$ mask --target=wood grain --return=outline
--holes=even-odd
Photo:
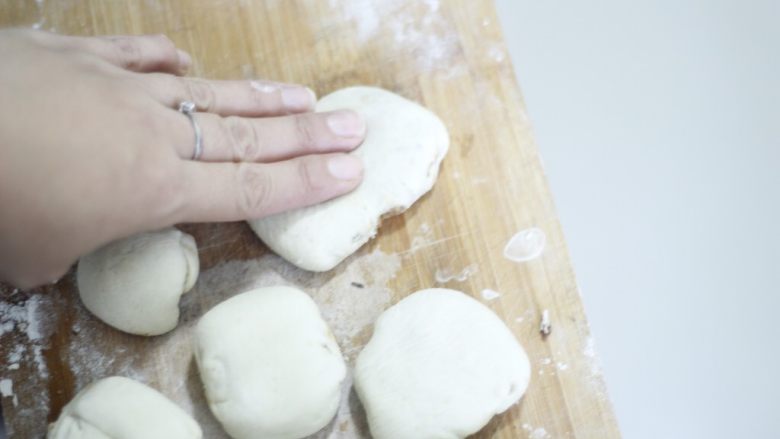
[[[145,381],[194,412],[209,438],[223,436],[203,404],[201,388],[189,353],[188,329],[209,306],[249,285],[279,280],[304,287],[320,302],[331,325],[344,325],[349,361],[370,335],[370,328],[343,307],[343,297],[355,298],[356,310],[374,294],[384,299],[374,305],[385,308],[415,290],[439,285],[459,289],[482,300],[506,322],[527,350],[533,366],[531,385],[522,402],[494,419],[475,438],[618,438],[619,434],[598,365],[563,236],[491,0],[404,1],[262,0],[253,1],[4,1],[0,2],[0,26],[36,27],[61,33],[79,35],[166,33],[195,59],[192,75],[219,79],[262,78],[309,84],[320,95],[350,85],[365,84],[383,87],[419,102],[439,114],[449,129],[452,145],[435,188],[404,214],[385,221],[377,238],[331,273],[317,275],[299,271],[269,253],[244,223],[184,225],[199,243],[202,275],[194,291],[184,297],[180,327],[171,334],[149,339],[118,333],[90,316],[79,303],[72,272],[59,282],[30,292],[16,292],[2,285],[0,378],[12,381],[14,394],[1,400],[12,438],[43,437],[47,421],[55,420],[64,404],[87,382],[109,374],[124,373]],[[536,226],[546,233],[547,245],[541,257],[524,263],[511,262],[502,255],[503,246],[517,231]],[[346,395],[348,416],[333,422],[320,437],[365,437],[368,433],[357,401],[352,393]],[[462,281],[436,282],[436,271],[457,273],[470,266],[473,272]],[[544,309],[550,312],[553,331],[543,339],[537,328]],[[366,283],[362,296],[347,289],[354,278]],[[483,289],[493,289],[502,295],[488,302],[480,297]]]

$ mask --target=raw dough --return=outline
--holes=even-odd
[[[478,431],[487,424],[493,415],[503,412],[522,397],[530,379],[530,366],[525,352],[508,328],[490,309],[461,292],[447,289],[427,289],[412,294],[384,312],[376,322],[373,336],[356,361],[355,388],[366,410],[371,432],[375,439],[398,439],[463,438]]]
[[[436,115],[419,105],[393,93],[374,87],[350,87],[328,94],[317,103],[316,110],[320,112],[346,108],[355,110],[364,116],[367,126],[367,138],[352,154],[364,160],[364,182],[351,193],[326,202],[249,222],[254,231],[273,251],[299,267],[313,271],[329,271],[375,235],[381,218],[403,212],[432,187],[437,177],[440,163],[449,148],[449,138],[446,128]]]
[[[333,418],[339,405],[342,383],[346,374],[346,367],[339,348],[314,301],[306,294],[294,288],[282,286],[257,289],[240,294],[219,304],[202,317],[195,330],[195,355],[211,410],[227,432],[235,439],[298,439],[314,433],[323,427]]]
[[[180,296],[190,290],[196,282],[199,271],[198,253],[193,237],[173,228],[159,231],[144,233],[111,243],[80,259],[78,266],[77,277],[80,296],[86,308],[107,324],[126,332],[141,335],[158,335],[172,330],[178,324]]]
[[[88,385],[71,400],[63,409],[57,421],[49,427],[47,439],[199,439],[203,436],[200,427],[188,414],[156,390],[127,378],[115,376],[99,380]]]

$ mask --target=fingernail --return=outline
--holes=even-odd
[[[312,108],[315,101],[315,97],[313,93],[310,89],[302,87],[296,87],[294,88],[282,88],[281,92],[282,102],[287,109],[296,110],[304,110]]]
[[[357,179],[362,175],[363,169],[362,161],[350,155],[339,155],[329,159],[327,165],[329,173],[334,177],[341,180],[353,180]]]
[[[182,50],[178,49],[177,48],[178,59],[180,68],[184,71],[188,70],[192,63],[192,59],[188,53]]]
[[[362,118],[356,112],[345,110],[334,112],[327,116],[327,123],[331,131],[338,136],[351,138],[358,137],[362,137],[365,133],[365,124]]]

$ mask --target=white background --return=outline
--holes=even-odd
[[[625,438],[780,438],[780,381],[778,377],[780,301],[780,41],[780,2],[774,0],[722,1],[661,0],[649,2],[496,0],[508,46],[530,115],[566,236],[620,426]]]

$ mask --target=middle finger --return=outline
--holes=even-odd
[[[196,113],[194,117],[201,130],[203,150],[200,161],[220,162],[230,161],[239,162],[273,162],[303,155],[350,151],[362,143],[366,129],[363,119],[352,110],[339,110],[330,112],[300,114],[288,116],[265,118],[223,117],[208,113]],[[172,129],[175,134],[174,143],[181,158],[188,159],[192,157],[194,148],[194,131],[189,121],[184,115],[180,115]]]
[[[316,96],[312,90],[300,85],[254,80],[207,80],[196,78],[177,77],[165,74],[146,74],[141,77],[141,84],[157,101],[170,108],[177,108],[182,101],[194,102],[198,111],[214,113],[224,116],[275,116],[312,111],[316,102]]]

